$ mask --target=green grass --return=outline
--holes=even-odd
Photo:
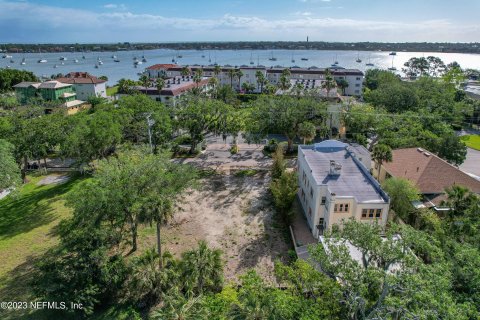
[[[37,186],[37,183],[45,176],[31,177],[30,181],[19,190],[17,194],[0,200],[0,301],[33,301],[33,297],[29,285],[35,262],[50,248],[58,244],[58,238],[56,234],[56,227],[61,220],[71,216],[71,210],[65,206],[65,194],[69,192],[73,186],[81,181],[78,176],[73,176],[70,181],[62,184],[55,184],[44,186]],[[4,317],[14,319],[26,315],[16,312]]]
[[[109,87],[106,89],[107,93],[107,96],[112,96],[116,94],[117,94],[118,90],[118,86],[112,86],[114,87]]]
[[[480,135],[465,135],[467,136],[462,136],[461,139],[467,146],[468,147],[480,151]]]

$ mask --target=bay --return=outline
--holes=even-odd
[[[289,67],[295,66],[302,67],[317,67],[321,68],[330,67],[336,60],[343,68],[352,68],[364,71],[370,68],[375,68],[387,69],[394,65],[400,74],[404,63],[412,57],[433,56],[439,56],[446,64],[456,61],[464,68],[480,69],[480,54],[410,52],[397,52],[397,56],[390,56],[388,52],[352,51],[288,50],[223,50],[213,51],[156,49],[147,51],[89,52],[33,53],[20,54],[10,53],[14,62],[10,62],[10,59],[0,59],[0,68],[7,67],[31,71],[38,76],[49,77],[60,73],[65,74],[69,72],[85,71],[97,76],[105,76],[109,77],[108,85],[112,86],[121,78],[137,80],[143,69],[151,65],[161,63],[170,63],[174,60],[181,65],[210,65],[216,63],[223,65],[239,66],[244,65],[251,66],[250,62],[268,67],[276,66]],[[133,62],[135,56],[141,61],[143,54],[148,61],[135,68]],[[97,68],[95,66],[99,58],[104,63]],[[41,59],[46,59],[48,63],[36,63]],[[114,62],[113,55],[118,58],[121,62]],[[25,65],[19,64],[24,57],[26,61]],[[375,65],[372,67],[365,66],[369,62]],[[357,58],[362,59],[361,63],[356,62]],[[64,57],[68,60],[61,61],[60,57]],[[86,59],[81,59],[83,54]],[[273,57],[276,61],[269,60]],[[78,63],[73,62],[77,59]]]

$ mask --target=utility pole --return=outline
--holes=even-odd
[[[152,138],[151,129],[155,123],[155,120],[151,119],[151,113],[147,114],[146,113],[147,124],[149,140],[150,150],[152,154],[153,152]]]

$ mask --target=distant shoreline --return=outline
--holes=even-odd
[[[222,50],[314,50],[359,51],[418,52],[458,53],[475,54],[480,54],[480,43],[420,43],[416,42],[406,43],[353,42],[305,42],[188,42],[166,43],[137,43],[129,42],[117,43],[61,44],[0,44],[0,49],[11,53],[36,52],[71,52],[94,51],[98,52],[109,51],[150,50],[157,49],[186,50],[199,50],[203,51]]]

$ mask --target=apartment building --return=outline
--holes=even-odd
[[[260,92],[260,85],[258,84],[256,75],[259,71],[272,85],[277,85],[280,81],[282,73],[285,69],[289,69],[290,73],[290,79],[304,83],[308,82],[313,84],[314,82],[318,85],[325,80],[326,68],[319,68],[315,67],[305,68],[294,67],[290,68],[286,68],[279,66],[275,67],[253,66],[241,65],[243,66],[234,66],[226,65],[219,68],[219,74],[215,75],[216,66],[206,66],[194,65],[188,67],[192,75],[198,69],[203,69],[203,76],[210,77],[217,76],[221,85],[232,85],[234,89],[240,91],[243,83],[247,83],[251,84],[256,88],[255,92]],[[362,71],[355,69],[328,68],[335,80],[346,80],[349,85],[345,90],[345,95],[350,96],[361,96],[362,92],[364,75]],[[154,78],[161,77],[168,78],[181,75],[184,66],[173,64],[158,64],[149,67],[145,70],[150,78]],[[243,74],[240,78],[236,76],[232,76],[232,71],[239,70]]]
[[[368,163],[370,160],[359,146],[353,146],[334,140],[328,140],[314,145],[299,146],[298,155],[298,179],[299,187],[298,196],[310,230],[316,239],[335,224],[341,224],[343,220],[351,218],[368,223],[378,223],[385,226],[388,216],[390,199],[378,183],[370,174],[364,163]]]

